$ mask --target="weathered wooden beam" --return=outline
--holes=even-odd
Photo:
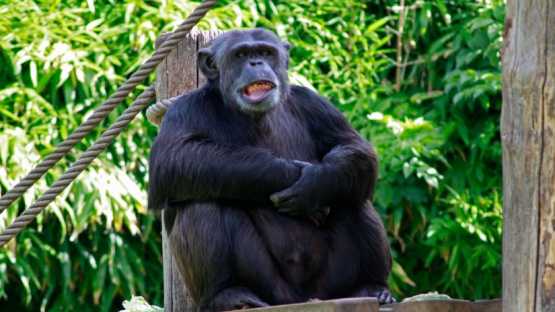
[[[493,300],[480,300],[473,303],[473,312],[502,312],[502,300],[500,299],[495,299]]]
[[[203,47],[220,33],[216,31],[204,32],[192,31],[168,56],[157,68],[156,92],[158,100],[164,99],[178,95],[196,88],[206,80],[197,68],[197,52],[199,48]],[[162,232],[163,254],[164,278],[164,310],[167,312],[176,312],[191,311],[191,303],[184,284],[181,280],[177,265],[173,258],[170,244],[169,244],[164,226]],[[162,35],[157,41],[157,45],[161,44],[168,36]]]
[[[249,309],[248,312],[324,312],[379,312],[379,306],[375,298],[346,298],[342,299],[321,301],[313,301],[304,303],[285,305],[268,307],[268,308]],[[233,312],[246,311],[244,310],[236,310]]]
[[[463,300],[454,299],[446,300],[432,300],[412,301],[380,306],[374,298],[346,298],[344,299],[322,301],[315,301],[297,304],[275,306],[266,308],[250,309],[247,311],[258,312],[502,312],[501,299],[491,300],[482,300],[474,302]],[[244,310],[237,310],[232,312],[246,311]]]
[[[501,123],[501,134],[503,146],[504,229],[503,242],[503,311],[508,312],[528,312],[555,311],[555,92],[555,2],[551,0],[508,0],[505,28],[503,62],[503,105]]]

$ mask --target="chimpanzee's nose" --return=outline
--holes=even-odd
[[[253,60],[249,61],[250,65],[254,67],[255,66],[262,65],[263,62],[260,60]]]

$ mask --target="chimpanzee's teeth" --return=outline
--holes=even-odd
[[[267,91],[271,89],[273,87],[271,83],[267,82],[255,82],[245,88],[247,95],[258,91]]]

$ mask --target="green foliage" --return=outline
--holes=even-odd
[[[111,310],[113,302],[142,293],[154,302],[161,302],[162,294],[159,226],[155,225],[153,216],[146,213],[145,178],[148,148],[155,133],[155,128],[141,117],[68,190],[27,230],[22,233],[8,251],[0,252],[0,294],[16,310],[26,308],[32,310]],[[1,50],[0,109],[0,184],[3,192],[29,171],[40,158],[47,154],[97,107],[152,50],[153,41],[159,32],[149,20],[148,5],[133,9],[131,4],[126,6],[92,1],[82,5],[80,1],[66,2],[11,1],[1,7],[3,17],[0,21]],[[21,201],[0,218],[0,229],[8,225],[23,208],[29,206],[34,198],[59,176],[69,163],[64,162],[54,170]],[[82,151],[99,133],[95,132],[77,147]],[[76,153],[69,158],[75,160]],[[133,15],[133,10],[141,15]]]
[[[363,135],[374,143],[380,157],[380,178],[375,198],[376,207],[383,216],[391,241],[395,259],[391,281],[392,290],[400,297],[436,290],[458,297],[479,298],[500,296],[501,232],[502,225],[500,144],[498,122],[501,104],[499,55],[504,8],[502,1],[479,1],[407,0],[405,9],[396,0],[370,0],[250,1],[224,1],[201,22],[200,28],[268,27],[291,43],[291,72],[296,82],[309,83],[336,104]],[[0,190],[6,191],[71,132],[153,51],[154,41],[160,32],[172,30],[197,3],[167,0],[99,0],[79,1],[7,0],[0,3]],[[162,295],[159,225],[145,210],[146,159],[156,129],[140,116],[112,146],[6,250],[0,251],[0,302],[16,310],[112,310],[125,298],[140,294],[153,304],[161,305]],[[1,230],[66,168],[69,162],[63,162],[20,201],[0,216]],[[77,147],[82,152],[99,134],[98,130]],[[405,25],[399,29],[401,14]]]

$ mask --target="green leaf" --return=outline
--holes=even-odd
[[[31,81],[33,86],[36,87],[38,83],[37,74],[37,66],[35,62],[33,61],[32,60],[29,64],[30,66],[30,75]]]

